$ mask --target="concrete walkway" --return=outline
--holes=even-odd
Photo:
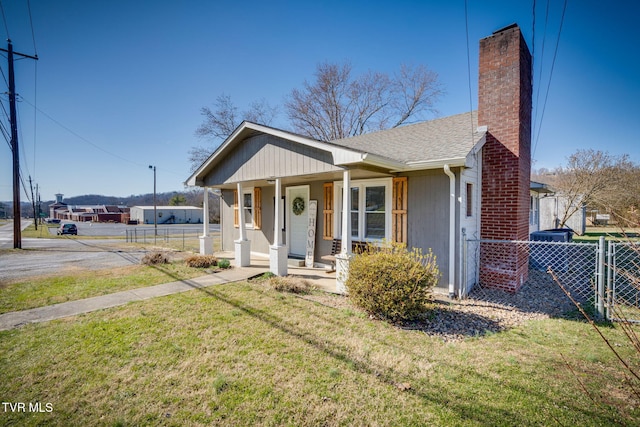
[[[0,330],[9,330],[30,323],[43,322],[81,314],[126,304],[135,301],[140,301],[206,287],[222,284],[243,281],[268,271],[268,266],[258,264],[254,266],[238,268],[233,268],[204,276],[196,278],[129,290],[105,295],[25,310],[0,314]]]

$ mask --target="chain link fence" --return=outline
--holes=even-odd
[[[467,263],[463,273],[466,289],[461,296],[480,301],[489,302],[520,309],[541,310],[557,313],[572,308],[572,304],[562,289],[554,281],[548,271],[553,271],[558,281],[575,300],[583,305],[590,305],[604,318],[619,321],[640,322],[640,243],[607,242],[602,238],[596,243],[524,241],[466,240],[463,250]],[[506,276],[513,281],[516,292],[505,292],[503,282]],[[492,264],[488,274],[483,272],[487,264]]]
[[[467,266],[464,279],[467,287],[464,297],[529,311],[543,311],[552,314],[560,314],[572,308],[571,302],[547,272],[548,267],[552,269],[565,288],[569,290],[574,298],[584,304],[595,304],[597,277],[598,248],[596,244],[559,242],[523,241],[469,240],[465,243],[465,251],[467,255]],[[509,273],[497,274],[501,266],[505,272],[518,268],[511,278],[517,288],[517,292],[505,292],[501,282],[497,287],[493,280],[504,281]],[[494,264],[491,274],[481,273],[482,262]]]
[[[131,228],[126,230],[126,241],[130,243],[155,244],[162,244],[171,248],[180,250],[199,251],[200,237],[202,234],[202,229],[193,227],[159,227],[156,232],[153,228],[141,227]],[[214,249],[220,246],[219,232],[212,232],[211,234],[214,238]]]
[[[620,242],[608,242],[607,255],[607,263],[608,267],[607,274],[608,318],[615,321],[629,321],[640,323],[640,243]]]

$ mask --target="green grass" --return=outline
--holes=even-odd
[[[182,261],[167,264],[154,266],[136,265],[125,267],[106,269],[77,271],[66,274],[29,278],[8,283],[0,284],[0,313],[22,310],[111,293],[197,277],[206,274],[204,270],[185,266]]]
[[[293,425],[398,426],[447,425],[578,425],[582,426],[637,425],[640,420],[639,402],[630,396],[616,361],[587,323],[560,319],[531,321],[517,328],[483,337],[448,343],[414,330],[404,330],[360,315],[356,309],[335,308],[258,285],[242,283],[211,287],[42,324],[32,324],[13,331],[0,332],[0,395],[5,402],[50,402],[52,413],[0,413],[1,425],[173,425]],[[619,328],[612,326],[605,331],[617,349],[636,364],[640,364]]]
[[[596,243],[602,235],[608,240],[625,241],[633,241],[637,242],[640,241],[640,230],[638,229],[621,230],[620,228],[612,227],[587,227],[585,234],[581,236],[574,234],[573,239],[574,242]]]

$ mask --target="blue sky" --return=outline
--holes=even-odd
[[[369,70],[393,73],[403,64],[425,64],[438,74],[446,92],[437,104],[439,118],[470,110],[469,77],[466,54],[470,56],[472,109],[477,107],[478,40],[513,22],[519,23],[530,49],[534,50],[535,81],[534,116],[534,168],[551,168],[565,163],[567,157],[581,147],[628,155],[640,164],[640,139],[637,129],[640,119],[640,61],[637,24],[640,8],[639,2],[569,1],[552,76],[549,80],[564,1],[551,0],[546,14],[547,2],[537,1],[534,41],[532,1],[468,0],[469,52],[467,48],[464,1],[262,1],[30,0],[35,47],[27,0],[3,0],[5,23],[0,21],[0,35],[11,38],[16,51],[40,56],[38,62],[26,59],[16,62],[21,168],[26,179],[30,174],[40,187],[43,200],[51,200],[58,191],[68,197],[85,194],[123,196],[153,192],[153,175],[147,165],[157,165],[157,192],[180,190],[189,174],[188,148],[202,143],[193,133],[201,122],[200,108],[212,105],[218,95],[229,94],[242,112],[253,101],[264,98],[272,105],[281,105],[287,93],[312,79],[317,63],[350,61],[357,75]],[[0,157],[0,200],[11,200],[12,179],[10,146],[3,142]],[[284,128],[288,127],[283,113],[273,125]],[[6,76],[6,59],[0,57],[0,67]],[[2,99],[8,111],[6,94]]]

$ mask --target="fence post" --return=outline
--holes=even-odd
[[[598,260],[597,273],[596,296],[595,300],[596,304],[597,311],[601,319],[603,319],[605,315],[604,310],[604,300],[605,296],[604,294],[605,264],[605,236],[600,236],[598,246]]]
[[[614,295],[613,295],[615,272],[615,267],[613,263],[615,262],[615,245],[613,241],[608,241],[607,266],[606,294],[606,315],[607,320],[611,320],[614,301],[613,299]]]

